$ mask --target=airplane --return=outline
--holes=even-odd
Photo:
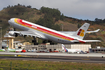
[[[7,48],[7,50],[3,49],[0,49],[0,51],[5,52],[5,51],[12,52],[16,52],[16,49],[13,49]]]
[[[18,52],[22,52],[22,49],[16,49],[15,52],[17,53]]]
[[[67,49],[64,45],[63,43],[62,45],[62,49],[64,52],[71,53],[81,53],[82,50],[78,49]]]
[[[11,52],[15,52],[15,49],[12,49],[8,48],[7,50],[3,49],[0,49],[1,52],[5,52],[6,51]]]
[[[0,52],[5,52],[5,49],[0,49]]]
[[[17,37],[18,35],[23,36],[31,36],[35,39],[33,41],[35,46],[37,44],[36,39],[36,38],[40,38],[40,39],[52,41],[58,43],[67,44],[79,42],[85,43],[86,42],[102,42],[99,40],[83,40],[83,39],[85,35],[85,34],[90,32],[91,33],[100,31],[98,30],[100,29],[93,31],[87,31],[87,30],[90,25],[89,23],[86,23],[81,26],[77,31],[73,32],[72,32],[71,36],[70,34],[69,36],[70,32],[65,32],[67,33],[63,32],[54,30],[40,25],[32,23],[33,22],[29,22],[18,18],[10,18],[12,19],[8,20],[8,23],[15,28],[22,30],[24,31],[9,31],[9,35],[11,35]]]
[[[12,49],[8,48],[8,50],[7,48],[8,52],[17,52],[15,53],[20,52],[26,52],[26,50],[22,49]]]
[[[15,52],[17,50],[8,48],[7,50],[10,52]]]

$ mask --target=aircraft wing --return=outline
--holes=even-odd
[[[70,35],[72,35],[77,31],[59,31],[59,32]]]
[[[41,35],[37,33],[30,31],[9,31],[9,35],[16,36],[14,35],[26,36],[32,36],[36,37],[41,38]]]

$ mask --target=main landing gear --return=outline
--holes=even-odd
[[[31,41],[33,42],[31,43],[34,43],[34,45],[38,45],[38,43],[35,37],[32,37],[35,39]]]
[[[49,40],[45,40],[44,39],[43,44],[50,43],[50,45],[54,45],[54,42],[53,42]]]
[[[43,44],[50,43],[50,45],[54,45],[54,42],[53,42],[49,40],[43,40],[42,44],[43,42]],[[32,43],[34,43],[34,45],[38,45],[38,41],[36,37],[33,37],[34,40],[32,40]]]

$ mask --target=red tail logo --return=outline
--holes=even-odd
[[[84,32],[86,32],[82,29],[81,28],[77,34],[78,35],[83,37],[84,36]]]

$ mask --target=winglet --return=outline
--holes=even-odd
[[[68,51],[62,43],[62,50],[64,50],[65,52],[69,52]]]

